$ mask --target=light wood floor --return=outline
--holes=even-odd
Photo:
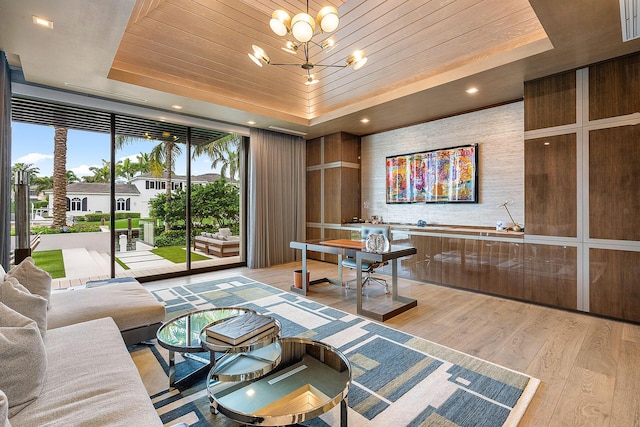
[[[418,307],[387,321],[386,325],[541,379],[541,384],[520,426],[640,426],[640,326],[460,290],[401,279],[399,283],[400,294],[418,299]],[[300,263],[291,263],[266,269],[239,268],[206,274],[211,277],[239,274],[288,291],[293,281],[293,270],[300,268]],[[307,298],[355,314],[355,291],[328,284],[314,285]],[[311,279],[336,276],[336,265],[310,261]],[[161,287],[171,284],[201,281],[204,275],[148,283],[146,286]],[[381,291],[371,289],[371,298],[387,298]]]

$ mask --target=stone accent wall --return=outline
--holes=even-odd
[[[443,224],[494,226],[499,219],[507,226],[512,223],[504,208],[497,206],[507,199],[514,199],[509,208],[514,218],[521,226],[524,222],[524,107],[521,101],[497,107],[363,137],[361,144],[361,203],[368,202],[369,208],[362,210],[362,217],[381,216],[385,222],[414,224],[421,219],[430,223]],[[461,203],[435,204],[431,203],[401,204],[386,204],[385,181],[385,157],[390,156],[428,150],[478,143],[479,153],[479,204]]]

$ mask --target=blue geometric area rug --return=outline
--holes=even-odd
[[[190,311],[214,307],[243,306],[279,319],[282,325],[282,336],[300,336],[322,341],[337,348],[347,356],[352,366],[352,382],[348,395],[348,426],[516,426],[537,389],[540,380],[382,325],[373,321],[332,308],[241,276],[234,276],[218,280],[190,284],[152,291],[156,297],[166,305],[168,319]],[[222,415],[211,415],[203,377],[187,390],[168,390],[168,353],[157,344],[153,346],[135,346],[130,349],[145,381],[162,388],[151,396],[165,425],[184,421],[195,426],[237,426]],[[339,426],[339,406],[321,417],[303,424],[311,426]],[[199,366],[198,362],[177,357],[177,378]],[[152,360],[158,366],[140,366],[140,360]]]

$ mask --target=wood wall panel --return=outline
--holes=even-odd
[[[319,227],[306,227],[306,240],[321,239],[322,237],[322,229]],[[313,251],[308,251],[307,256],[309,259],[322,260],[322,253]]]
[[[639,179],[640,175],[640,125],[594,130],[589,132],[589,234],[591,238],[640,241],[640,228],[637,224],[640,211]]]
[[[360,217],[360,170],[352,168],[343,167],[340,168],[341,180],[340,193],[341,191],[341,216],[340,218],[343,223],[356,216]]]
[[[360,164],[360,137],[350,134],[342,132],[341,135],[341,161],[356,164]]]
[[[329,135],[324,137],[324,163],[343,162],[358,164],[360,156],[360,138],[357,136],[343,132]]]
[[[333,134],[324,136],[324,164],[336,162],[341,160],[342,148],[341,133],[337,133]]]
[[[341,187],[341,168],[326,168],[324,171],[324,223],[337,224],[341,223],[341,194],[339,190]]]
[[[557,307],[577,310],[577,248],[568,246],[558,246],[526,243],[525,248],[524,267],[524,298],[529,301]]]
[[[321,142],[321,138],[317,138],[310,140],[306,141],[306,167],[313,166],[317,166],[322,164],[321,150],[322,146]]]
[[[596,64],[589,67],[589,120],[594,120],[631,114],[640,111],[640,54],[632,55]]]
[[[532,81],[525,82],[524,89],[525,131],[545,128],[576,123],[576,71],[570,71],[562,74],[555,75]]]
[[[525,230],[528,235],[539,235],[573,237],[577,236],[577,192],[576,133],[556,136],[525,140]]]
[[[321,188],[321,178],[322,170],[312,170],[306,172],[306,221],[309,222],[319,223],[322,221],[321,214],[322,191]]]
[[[589,252],[589,304],[591,313],[640,322],[640,252],[591,248]]]

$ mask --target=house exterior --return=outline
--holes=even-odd
[[[131,179],[131,184],[116,184],[115,192],[116,212],[139,212],[142,219],[150,216],[149,201],[158,195],[166,193],[167,177],[155,177],[149,173],[145,173]],[[67,186],[67,214],[73,216],[80,216],[90,213],[101,213],[110,211],[110,183],[72,183]],[[191,183],[203,185],[215,181],[221,177],[219,174],[211,173],[191,177]],[[186,184],[186,175],[171,175],[171,190],[182,189]],[[48,208],[51,213],[53,209],[53,190],[46,190],[45,194],[50,196]]]

